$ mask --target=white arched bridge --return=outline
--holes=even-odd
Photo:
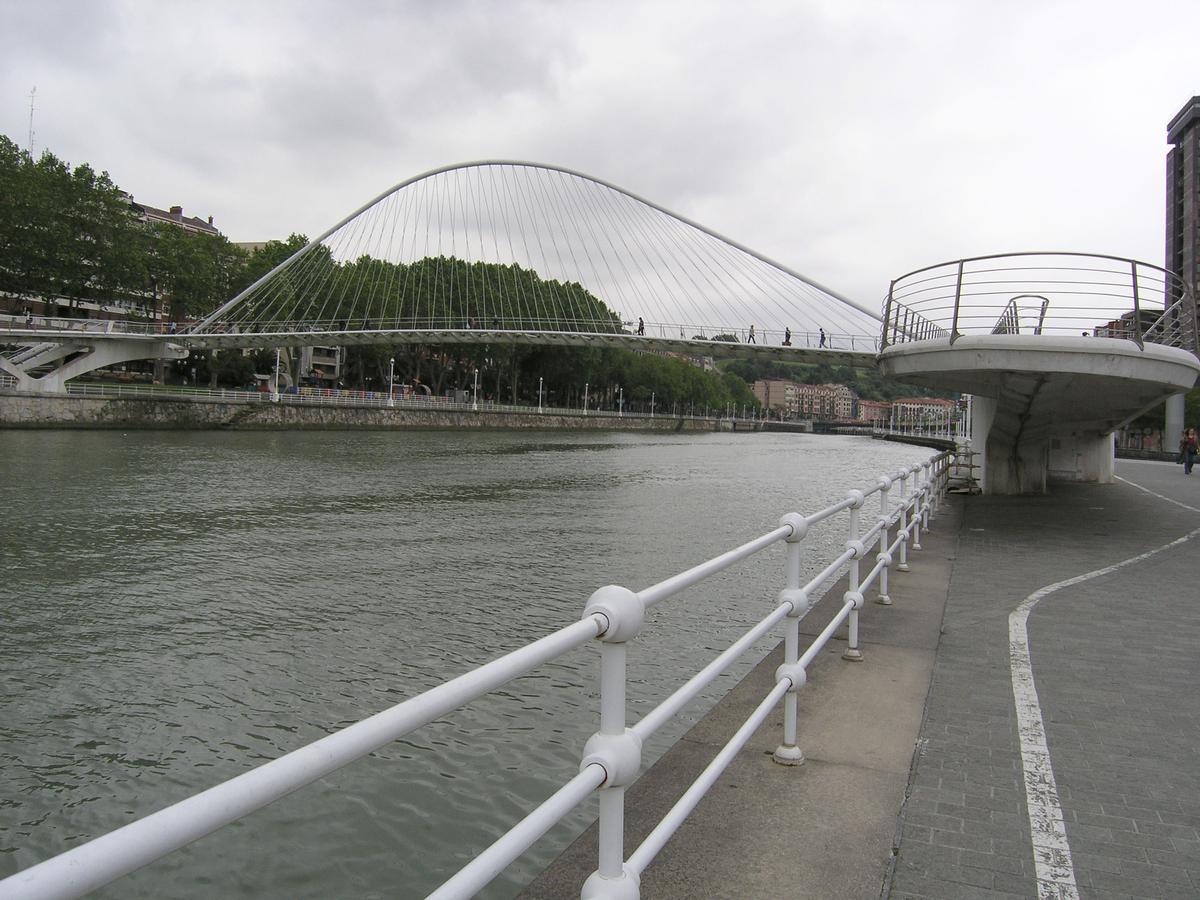
[[[443,167],[400,182],[351,213],[206,317],[169,336],[150,323],[67,320],[5,329],[7,341],[24,345],[0,364],[26,390],[60,390],[68,379],[102,365],[151,355],[176,356],[190,348],[244,348],[304,344],[348,346],[367,343],[597,345],[720,356],[767,355],[796,359],[819,357],[829,363],[872,366],[878,342],[879,313],[688,219],[610,183],[565,168],[517,161],[483,161]]]
[[[736,242],[616,185],[563,167],[494,159],[441,167],[401,182],[360,207],[202,319],[164,335],[161,323],[68,319],[0,324],[0,367],[22,392],[63,393],[70,379],[96,368],[138,358],[183,358],[194,349],[381,344],[511,344],[614,347],[715,357],[746,356],[880,368],[887,376],[984,397],[979,421],[988,421],[991,437],[978,439],[1012,471],[992,478],[995,489],[1036,490],[1052,467],[1042,462],[1062,441],[1101,446],[1103,436],[1163,399],[1193,386],[1198,372],[1196,306],[1191,287],[1160,267],[1112,256],[1038,252],[966,259],[917,270],[894,281],[878,312]],[[1075,459],[1074,472],[1090,472],[1098,466]]]

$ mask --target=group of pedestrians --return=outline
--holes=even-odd
[[[756,344],[756,330],[753,324],[749,326],[746,343],[751,344]],[[637,321],[636,336],[645,336],[645,323],[643,318],[639,316]],[[786,326],[782,346],[791,346],[791,328]],[[827,338],[823,328],[819,328],[819,347],[825,349]],[[684,333],[681,330],[681,339]]]
[[[782,343],[783,346],[792,346],[790,327],[785,327],[784,336]],[[749,344],[756,344],[755,331],[755,325],[749,327],[747,342]],[[826,348],[826,335],[822,328],[819,328],[819,348]]]
[[[1191,475],[1199,448],[1196,429],[1189,426],[1182,434],[1179,444],[1179,455],[1177,461],[1184,465],[1184,474]]]

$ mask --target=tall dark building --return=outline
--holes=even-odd
[[[1200,285],[1200,96],[1194,96],[1168,124],[1168,143],[1172,145],[1167,157],[1167,207],[1165,268],[1179,275],[1199,293]]]

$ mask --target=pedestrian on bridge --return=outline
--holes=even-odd
[[[1196,430],[1194,427],[1186,429],[1180,442],[1180,453],[1184,468],[1185,474],[1190,475],[1193,467],[1198,449],[1198,442]]]
[[[791,346],[791,334],[790,327],[785,327],[784,339],[782,343],[783,346]]]
[[[756,343],[755,336],[755,326],[751,325],[749,329],[747,341],[748,344],[752,344]]]
[[[638,321],[637,336],[644,336],[645,330],[644,320],[639,316]]]
[[[822,328],[819,328],[819,348],[826,348],[826,335]]]

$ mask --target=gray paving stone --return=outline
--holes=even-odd
[[[1200,619],[1182,598],[1193,595],[1199,541],[1144,562],[1056,592],[1041,602],[1029,619],[1030,644],[1049,746],[1078,881],[1086,897],[1168,896],[1196,887],[1195,865],[1200,865],[1200,769],[1195,760],[1200,741],[1200,692],[1195,689],[1196,646],[1200,645]],[[1023,896],[1033,895],[1033,866],[1008,657],[1007,614],[1034,590],[1155,548],[1199,526],[1200,517],[1120,483],[1109,486],[1053,486],[1048,497],[972,498],[966,505],[922,735],[929,743],[910,786],[913,800],[925,800],[959,776],[963,789],[962,810],[938,799],[936,813],[962,819],[963,836],[992,837],[991,843],[962,849],[957,865],[948,859],[942,872],[928,866],[919,883],[893,879],[892,890],[935,897],[940,879],[950,883],[967,866],[988,869],[1016,880],[991,886]],[[1175,467],[1141,466],[1128,474],[1173,497],[1192,490],[1191,504],[1200,508],[1200,486],[1179,481]],[[953,839],[953,835],[936,829],[930,836],[935,846]],[[902,837],[897,859],[902,863],[907,849]]]

